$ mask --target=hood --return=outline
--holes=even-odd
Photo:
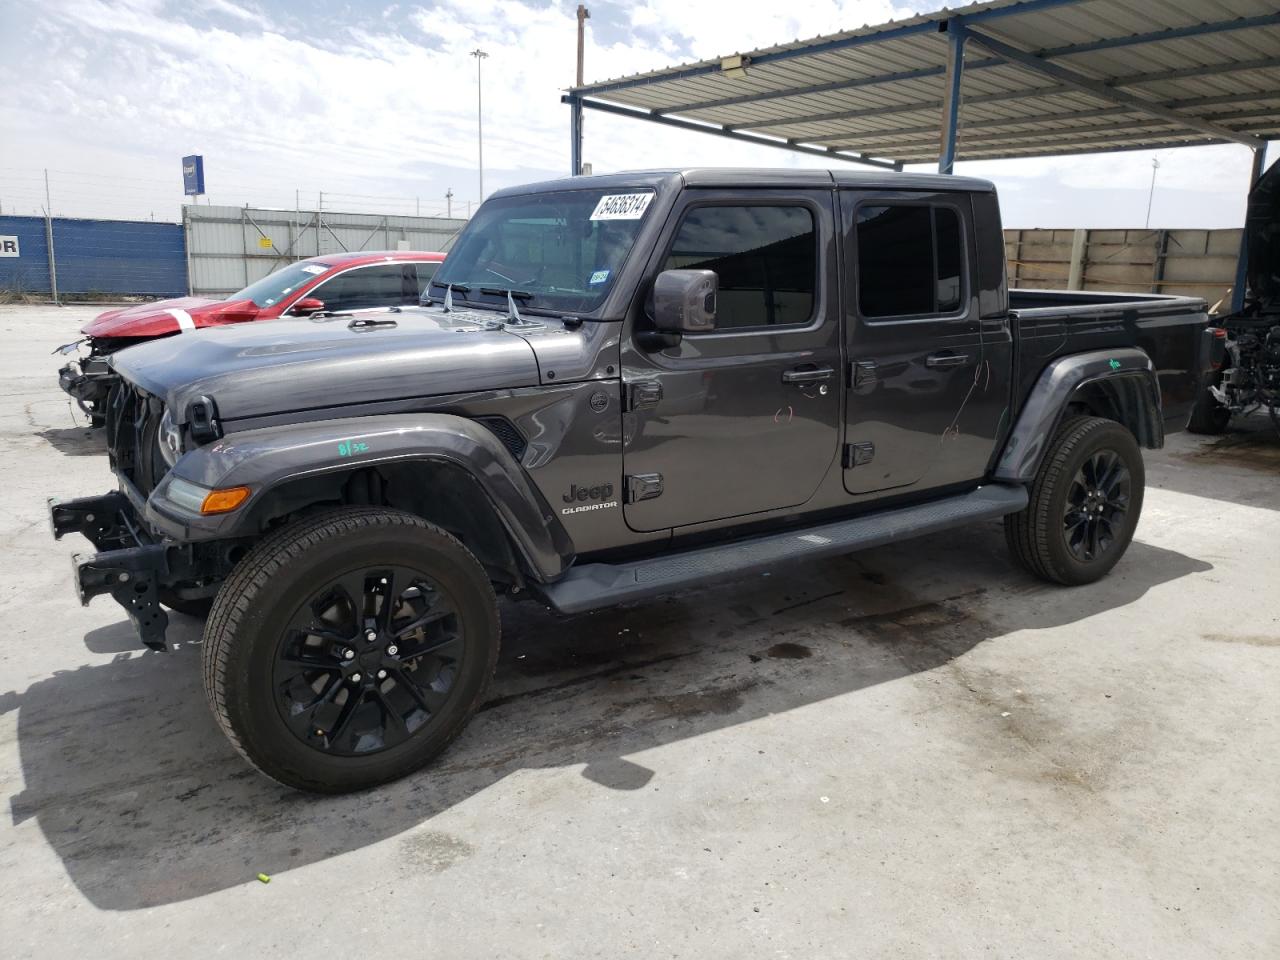
[[[164,399],[181,423],[191,400],[202,396],[212,398],[223,421],[304,410],[463,392],[532,386],[539,382],[535,353],[526,341],[493,324],[494,312],[455,310],[447,315],[437,306],[322,318],[277,319],[267,323],[219,326],[140,344],[112,355],[111,364],[125,379]]]
[[[243,311],[246,303],[256,312],[257,308],[247,301],[223,301],[194,297],[183,297],[135,305],[125,308],[106,311],[81,328],[81,333],[94,337],[146,338],[179,332],[181,328],[180,319],[185,312],[194,322],[226,311],[230,308]]]
[[[1247,267],[1248,288],[1263,313],[1280,313],[1280,160],[1263,174],[1250,192],[1246,217]]]

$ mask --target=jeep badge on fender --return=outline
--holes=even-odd
[[[614,489],[613,483],[603,483],[588,488],[572,484],[568,493],[564,494],[562,498],[565,503],[571,503],[589,501],[607,501],[598,503],[585,503],[581,506],[562,509],[561,513],[566,515],[618,506],[617,502],[611,500]]]

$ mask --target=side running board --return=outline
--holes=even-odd
[[[991,484],[966,493],[915,506],[894,509],[830,523],[626,563],[613,564],[591,563],[574,566],[557,582],[539,588],[544,598],[558,613],[572,614],[667,593],[705,583],[760,571],[792,561],[844,554],[906,538],[931,533],[974,521],[994,519],[1026,508],[1029,494],[1021,485]]]

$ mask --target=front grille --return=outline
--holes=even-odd
[[[514,425],[504,417],[498,416],[481,416],[473,419],[493,432],[517,461],[521,460],[527,446],[527,440]]]
[[[164,410],[163,401],[120,379],[113,387],[108,399],[106,425],[110,464],[116,474],[132,483],[143,496],[148,496],[169,469],[160,453],[158,429]]]

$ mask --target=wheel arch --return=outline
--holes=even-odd
[[[1081,413],[1116,421],[1131,432],[1141,447],[1155,449],[1163,446],[1164,434],[1159,384],[1150,356],[1143,349],[1131,348],[1095,351],[1063,357],[1048,365],[1033,386],[998,459],[994,477],[1005,482],[1030,482],[1035,476],[1056,431],[1066,417]]]
[[[384,506],[409,512],[443,528],[462,540],[496,579],[519,583],[527,579],[543,582],[557,579],[574,560],[573,545],[558,518],[517,461],[487,427],[463,417],[441,414],[364,417],[235,433],[181,457],[171,474],[212,489],[247,485],[252,493],[244,508],[217,518],[185,519],[188,539],[256,538],[283,522],[324,507],[357,505]],[[172,512],[165,499],[167,482],[158,487],[147,508],[162,521]]]

